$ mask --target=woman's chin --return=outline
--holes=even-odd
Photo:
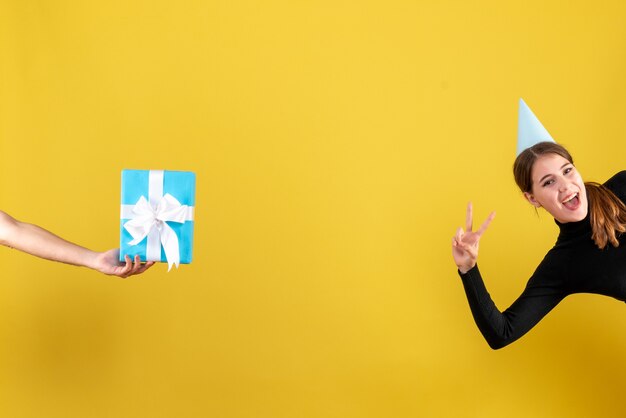
[[[581,221],[586,218],[587,214],[587,208],[581,208],[575,211],[571,211],[566,209],[566,212],[560,213],[558,217],[556,215],[555,218],[561,223],[566,223],[577,222]]]

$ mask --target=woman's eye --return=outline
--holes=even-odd
[[[565,169],[564,174],[566,174],[570,173],[573,169],[572,167],[569,167]]]
[[[550,185],[555,181],[551,179],[546,181],[543,184],[544,187]]]

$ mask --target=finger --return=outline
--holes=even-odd
[[[482,236],[482,235],[486,230],[495,217],[496,213],[495,211],[493,212],[491,212],[489,216],[487,218],[483,223],[477,232],[476,232],[478,236]]]
[[[471,259],[476,259],[478,254],[477,246],[461,242],[457,245],[461,248],[460,249],[464,251],[469,255]]]
[[[456,246],[462,242],[463,242],[463,228],[459,227],[456,231],[456,233],[452,239],[453,244]]]
[[[461,240],[462,242],[463,233],[464,233],[462,228],[460,226],[457,230],[455,237],[456,240],[460,242]]]
[[[144,272],[148,269],[154,265],[154,262],[148,262],[144,264],[137,270],[136,274],[140,274]]]
[[[473,209],[472,202],[468,202],[466,216],[466,229],[467,233],[472,231],[473,217]]]
[[[118,276],[122,277],[126,277],[128,273],[131,269],[132,268],[132,264],[130,256],[126,255],[125,254],[124,260],[125,258],[125,264],[117,274]]]
[[[129,275],[132,275],[137,274],[138,270],[142,267],[141,260],[139,255],[136,255],[134,258],[134,262],[132,266],[132,268]]]
[[[457,246],[460,241],[461,241],[462,235],[462,228],[459,227],[456,232],[454,236],[452,238],[452,243],[453,247]]]

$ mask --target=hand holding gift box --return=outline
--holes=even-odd
[[[168,272],[173,265],[190,264],[192,257],[195,196],[195,174],[191,172],[156,170],[122,170],[121,236],[120,259],[127,255],[133,257],[139,254],[141,261],[151,261],[168,262]]]

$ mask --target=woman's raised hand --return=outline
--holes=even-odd
[[[455,262],[460,272],[464,274],[476,265],[480,239],[495,216],[495,212],[491,212],[490,214],[477,231],[472,231],[473,225],[473,212],[472,203],[470,202],[467,207],[466,222],[466,229],[459,227],[455,235],[452,240],[452,254]]]

